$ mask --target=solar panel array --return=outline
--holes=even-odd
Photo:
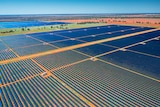
[[[160,106],[160,65],[160,30],[137,35],[121,39],[101,43],[65,51],[57,51],[63,48],[76,45],[119,36],[153,29],[154,28],[113,25],[106,25],[108,26],[103,26],[68,30],[49,32],[10,36],[0,37],[0,77],[1,97],[0,106],[6,107],[9,106],[21,107],[26,106]]]
[[[13,28],[26,27],[40,26],[53,25],[66,24],[68,23],[62,22],[47,22],[33,21],[29,22],[31,21],[27,21],[25,22],[0,22],[0,29],[7,28]]]

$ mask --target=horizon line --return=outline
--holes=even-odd
[[[160,14],[160,12],[150,13],[151,12],[146,13],[148,12],[144,13],[54,13],[56,14],[52,13],[49,14],[45,13],[40,14],[36,13],[38,14],[34,13],[32,13],[28,14],[30,13],[25,14],[21,13],[22,14],[0,14],[1,15],[96,15],[100,14],[98,15],[105,14],[103,15],[107,14],[105,15],[110,14],[125,14],[129,15],[136,14]]]

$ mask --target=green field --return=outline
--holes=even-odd
[[[0,36],[16,35],[21,34],[26,34],[40,32],[54,31],[61,30],[71,29],[80,28],[91,27],[95,26],[99,26],[106,25],[105,23],[86,23],[82,24],[72,23],[74,24],[69,24],[57,25],[41,26],[27,27],[23,28],[25,27],[21,28],[12,28],[0,29]]]

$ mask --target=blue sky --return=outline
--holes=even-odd
[[[0,14],[61,14],[86,13],[160,13],[160,0],[0,0]]]

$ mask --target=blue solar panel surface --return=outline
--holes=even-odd
[[[36,21],[32,21],[30,22],[0,22],[0,28],[12,28],[25,27],[39,26],[52,25],[64,24],[68,24],[69,23],[61,22],[42,22]]]

